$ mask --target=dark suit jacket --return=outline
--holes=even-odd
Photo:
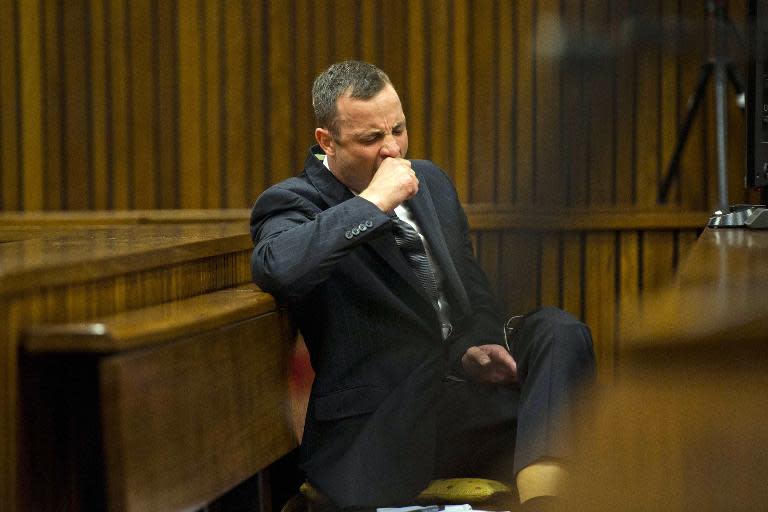
[[[319,147],[311,148],[303,173],[267,189],[256,202],[251,216],[251,232],[255,247],[252,258],[253,281],[288,306],[307,343],[316,378],[312,388],[302,444],[302,466],[311,482],[341,506],[373,506],[409,499],[425,487],[431,478],[435,438],[434,394],[444,373],[458,370],[461,356],[471,345],[502,343],[501,322],[488,282],[474,259],[466,218],[454,188],[445,173],[429,161],[411,162],[420,182],[418,194],[407,203],[431,247],[432,254],[444,275],[444,291],[451,306],[452,335],[443,342],[440,324],[431,303],[396,244],[388,216],[370,202],[351,193],[322,164]]]

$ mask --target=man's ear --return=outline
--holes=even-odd
[[[333,137],[328,129],[318,127],[315,130],[315,137],[318,143],[326,155],[331,156],[335,156],[335,146]]]

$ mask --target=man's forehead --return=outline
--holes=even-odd
[[[340,123],[361,128],[378,128],[381,124],[392,125],[406,121],[398,96],[393,89],[387,92],[383,90],[377,95],[369,99],[352,98],[347,94],[338,99],[337,110],[337,118]]]

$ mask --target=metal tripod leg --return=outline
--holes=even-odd
[[[726,100],[727,90],[727,80],[726,67],[723,62],[715,62],[715,97],[716,131],[717,164],[718,174],[718,208],[723,209],[727,208],[729,204],[727,166],[727,133],[728,125]]]
[[[675,149],[664,179],[659,188],[659,202],[665,203],[671,186],[672,181],[676,178],[679,172],[679,166],[682,153],[686,143],[697,111],[704,97],[707,83],[715,68],[714,62],[707,62],[701,66],[698,82],[694,94],[689,98],[686,116],[682,125],[678,132]]]

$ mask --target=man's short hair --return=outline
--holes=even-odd
[[[337,120],[337,99],[349,91],[349,96],[356,99],[368,100],[379,93],[387,84],[391,84],[389,77],[381,70],[375,66],[365,62],[349,60],[334,64],[315,78],[312,89],[312,102],[317,126],[328,129],[335,138],[339,135]]]

